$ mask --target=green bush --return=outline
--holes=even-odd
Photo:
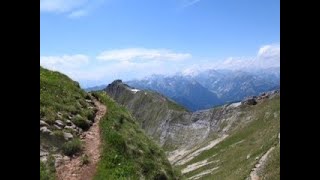
[[[53,130],[53,134],[56,138],[60,139],[64,139],[64,136],[63,131],[59,130],[55,130],[54,132]]]
[[[47,164],[43,163],[45,162],[40,161],[40,180],[55,180],[55,173],[54,164],[52,169],[51,165],[52,167],[51,163],[52,164],[49,156]]]
[[[83,111],[84,116],[87,117],[88,120],[93,121],[94,121],[95,115],[95,114],[94,110],[90,109]]]
[[[70,141],[65,143],[62,148],[64,154],[70,156],[71,156],[81,151],[82,149],[82,142],[78,139],[74,139]]]
[[[89,162],[89,158],[87,154],[84,154],[81,158],[81,164],[84,165],[89,164],[90,160]]]
[[[87,122],[86,121],[82,116],[78,115],[73,118],[73,123],[77,126],[83,129],[84,130],[88,130],[90,126],[91,125]]]

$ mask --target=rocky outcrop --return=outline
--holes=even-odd
[[[243,101],[241,103],[245,105],[256,105],[257,103],[256,98],[258,97],[254,96],[253,97],[249,97],[247,98]]]

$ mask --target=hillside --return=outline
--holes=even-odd
[[[100,124],[102,129],[103,143],[103,149],[105,149],[102,154],[102,158],[99,163],[95,179],[151,179],[177,179],[177,174],[173,170],[163,151],[151,140],[143,132],[136,123],[134,118],[125,108],[120,106],[107,95],[102,92],[92,94],[96,97],[108,107],[108,113],[102,120]]]
[[[129,113],[104,94],[95,93],[92,95],[80,89],[79,84],[66,76],[58,72],[54,72],[40,67],[40,179],[55,179],[59,178],[66,179],[91,178],[88,174],[92,174],[95,179],[119,179],[123,178],[166,179],[175,179],[177,176],[173,170],[163,151],[154,143],[144,133],[137,125]],[[100,107],[106,107],[107,113],[103,112]],[[97,150],[101,148],[101,152]]]
[[[92,125],[95,115],[96,109],[90,96],[82,90],[80,89],[79,84],[66,76],[58,72],[54,72],[40,67],[40,155],[41,165],[40,169],[41,179],[47,179],[54,178],[55,176],[56,167],[60,165],[64,157],[69,160],[68,156],[80,153],[82,144],[80,140],[80,135]]]
[[[279,153],[280,145],[278,137],[280,130],[280,118],[279,97],[275,97],[269,100],[265,101],[253,106],[242,106],[241,113],[238,117],[232,124],[227,124],[233,119],[225,119],[221,127],[231,125],[230,129],[222,133],[217,132],[218,138],[209,138],[203,143],[190,149],[179,149],[170,154],[169,158],[174,165],[179,168],[186,177],[192,179],[198,177],[202,179],[247,179],[260,161],[259,170],[256,176],[263,177],[268,177],[268,179],[280,179],[280,164]],[[178,153],[181,157],[176,157]],[[262,159],[267,159],[266,163]],[[270,151],[270,155],[266,153]],[[267,155],[263,158],[265,154]]]
[[[269,176],[277,179],[279,172],[279,168],[278,142],[277,138],[279,133],[280,125],[280,91],[274,91],[263,93],[259,96],[246,99],[241,102],[230,103],[225,105],[210,109],[193,112],[188,112],[182,109],[179,110],[168,108],[162,96],[158,96],[149,91],[139,90],[124,84],[120,80],[108,85],[105,90],[110,96],[130,110],[133,115],[137,118],[139,117],[138,123],[167,153],[171,164],[179,168],[186,177],[193,179],[201,178],[208,179],[219,177],[218,179],[243,179],[249,176],[251,171],[264,153],[266,153],[273,145],[277,148],[269,154],[274,159],[265,162],[266,165],[261,167],[257,173],[261,176]]]

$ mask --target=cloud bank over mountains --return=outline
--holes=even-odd
[[[178,52],[168,49],[131,48],[107,50],[97,54],[96,56],[91,56],[81,53],[72,55],[52,56],[40,56],[40,63],[42,67],[62,72],[81,83],[84,87],[101,84],[104,84],[117,78],[122,78],[126,80],[141,78],[154,74],[159,74],[168,75],[181,72],[185,75],[192,75],[208,69],[248,70],[255,70],[276,67],[280,67],[280,44],[273,44],[260,47],[256,55],[252,57],[229,57],[223,60],[204,63],[197,63],[198,58],[187,52]]]

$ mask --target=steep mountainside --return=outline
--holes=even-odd
[[[141,130],[128,112],[104,94],[95,93],[92,95],[87,93],[80,89],[79,85],[66,76],[60,73],[51,71],[40,67],[40,179],[56,179],[56,172],[61,179],[79,179],[78,174],[85,173],[81,178],[86,178],[88,174],[94,174],[94,179],[126,179],[130,178],[137,179],[176,179],[177,175],[173,170],[163,151],[151,140]],[[100,149],[99,145],[93,149],[87,149],[88,144],[92,146],[91,142],[97,140],[100,130],[101,128],[101,153],[96,149]],[[98,111],[96,107],[96,103],[99,99],[101,106],[106,106],[107,114],[99,114],[99,124],[97,124]],[[91,159],[91,152],[97,151],[98,155],[94,157],[99,159]],[[98,160],[97,168],[91,165]],[[91,132],[92,128],[99,128],[94,131]],[[175,108],[182,108],[178,106]]]
[[[186,177],[193,179],[201,178],[206,179],[218,178],[219,179],[243,179],[248,178],[252,169],[254,173],[254,167],[261,159],[264,154],[274,146],[277,147],[280,124],[280,91],[274,91],[263,93],[259,96],[246,99],[243,101],[225,105],[211,109],[193,112],[188,112],[182,109],[177,110],[168,108],[166,101],[162,96],[152,94],[150,91],[137,90],[124,84],[120,81],[116,81],[109,85],[105,90],[115,100],[129,109],[135,117],[139,117],[139,125],[162,146],[167,152],[170,162],[181,170]],[[272,151],[275,160],[263,163],[267,165],[260,165],[259,176],[270,176],[277,179],[279,173],[277,168],[280,161],[277,155],[276,151]]]

